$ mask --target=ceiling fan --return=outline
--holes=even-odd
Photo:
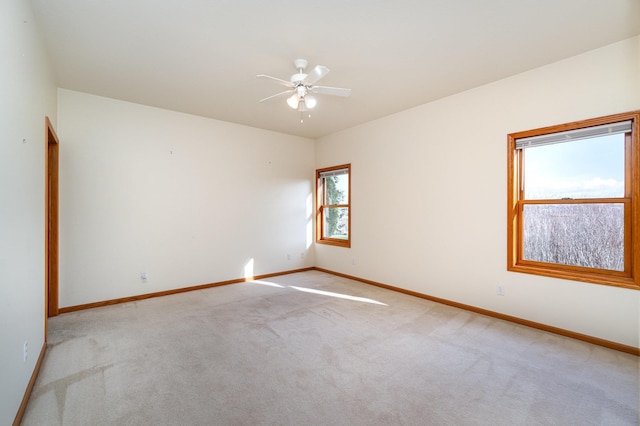
[[[287,90],[265,98],[258,101],[261,102],[287,95],[291,95],[287,98],[287,104],[293,109],[303,112],[313,109],[318,102],[313,94],[330,95],[348,97],[351,93],[351,89],[314,85],[321,79],[329,73],[329,68],[321,65],[317,65],[307,74],[305,71],[308,65],[308,61],[304,59],[297,59],[293,61],[297,72],[290,77],[289,81],[262,74],[255,77],[273,80],[286,87]]]

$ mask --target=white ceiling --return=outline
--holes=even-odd
[[[59,87],[286,133],[315,138],[640,34],[640,0],[296,0],[31,0],[39,27],[49,52]],[[283,90],[277,83],[254,77],[264,73],[287,80],[294,73],[293,58],[308,58],[311,67],[321,63],[332,70],[319,84],[353,89],[350,98],[318,96],[318,106],[301,125],[299,113],[286,106],[285,97],[259,104],[258,100]]]

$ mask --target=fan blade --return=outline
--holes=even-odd
[[[333,87],[321,86],[313,86],[308,89],[312,92],[320,94],[347,97],[351,95],[351,89]]]
[[[288,90],[281,92],[271,96],[265,98],[260,100],[259,102],[263,102],[274,98],[279,97],[283,95],[292,93],[292,90]]]
[[[260,74],[261,75],[256,75],[257,78],[265,78],[273,80],[284,86],[292,88],[296,86],[292,83],[288,81],[284,80],[274,77],[268,75]]]
[[[317,65],[306,77],[303,82],[306,85],[312,85],[328,74],[330,70],[326,66]]]

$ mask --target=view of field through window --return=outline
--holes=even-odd
[[[625,194],[625,154],[624,133],[527,148],[524,152],[524,166],[523,245],[523,258],[527,260],[618,271],[624,271],[624,203],[621,202]],[[558,200],[581,200],[577,203],[570,201],[558,202]],[[536,200],[536,203],[525,203],[529,200]]]
[[[624,213],[622,204],[540,204],[524,205],[524,259],[561,264],[619,271],[624,271]]]

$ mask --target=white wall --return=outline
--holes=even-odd
[[[306,139],[66,90],[58,89],[60,155],[60,306],[64,307],[245,277],[245,265],[253,258],[253,275],[286,271],[314,265],[313,235],[307,235],[312,218],[311,205],[314,171],[314,140]],[[146,283],[140,279],[141,271],[149,274]]]
[[[54,124],[56,119],[55,88],[48,63],[28,2],[23,0],[3,0],[0,4],[0,236],[0,424],[7,425],[13,422],[44,342],[44,240],[45,184],[45,115],[49,116]],[[23,343],[28,341],[28,359],[23,363]]]
[[[316,168],[346,163],[352,163],[352,249],[321,245],[316,247],[316,266],[347,274],[637,347],[639,343],[639,317],[640,291],[506,272],[506,137],[508,133],[639,109],[640,105],[640,37],[624,41],[338,133],[319,139],[316,146]],[[506,296],[496,295],[497,284],[506,285]]]

